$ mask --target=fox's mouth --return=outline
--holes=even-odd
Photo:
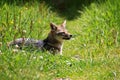
[[[70,38],[62,38],[65,40],[70,40],[72,38],[68,37]]]
[[[70,40],[72,37],[72,35],[70,35],[66,37],[63,37],[64,40]]]

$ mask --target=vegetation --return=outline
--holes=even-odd
[[[83,0],[75,1],[71,0],[71,3],[64,2],[61,4],[51,4],[51,0],[50,1],[46,0],[45,1],[41,0],[36,0],[30,1],[24,0],[18,1],[20,0],[13,0],[13,2],[8,0],[1,0],[0,5],[0,80],[53,80],[63,78],[69,78],[72,80],[119,80],[120,78],[120,36],[120,0],[105,0],[98,1],[96,0],[87,2],[89,0],[81,1]],[[65,41],[63,51],[63,56],[50,54],[47,52],[34,51],[32,52],[24,50],[19,50],[7,47],[7,42],[20,37],[25,37],[30,38],[41,39],[45,39],[50,29],[49,27],[49,23],[52,22],[59,24],[63,22],[64,19],[67,19],[67,27],[68,31],[74,35],[73,39],[69,41]],[[62,7],[58,8],[59,6],[64,5],[63,9]]]

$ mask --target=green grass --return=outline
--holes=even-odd
[[[120,6],[120,1],[118,0],[112,1],[114,0],[108,0],[99,2],[95,1],[90,3],[88,6],[84,5],[83,5],[81,10],[77,9],[78,14],[80,15],[77,14],[76,18],[69,20],[67,20],[67,27],[68,31],[74,35],[73,39],[69,41],[65,41],[63,51],[63,56],[57,55],[48,54],[47,52],[40,52],[36,51],[32,52],[20,50],[16,52],[11,48],[9,50],[6,45],[7,43],[15,38],[24,37],[39,39],[44,39],[47,35],[50,29],[49,25],[50,21],[58,24],[62,23],[65,18],[67,12],[66,11],[65,16],[58,15],[61,14],[53,10],[52,6],[51,6],[44,2],[40,1],[41,2],[34,1],[34,3],[28,2],[27,2],[23,4],[15,5],[19,3],[19,1],[15,1],[11,4],[3,0],[0,4],[0,59],[0,80],[53,80],[59,78],[69,78],[73,80],[119,80],[120,78],[120,45],[119,47],[120,41]],[[74,14],[74,12],[69,13],[69,10],[68,12],[68,16],[69,18],[70,14]],[[26,34],[22,34],[23,30],[26,30]],[[73,11],[75,10],[76,7],[72,7]]]

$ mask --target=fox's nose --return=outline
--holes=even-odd
[[[69,36],[72,37],[72,35]]]

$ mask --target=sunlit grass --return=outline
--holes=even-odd
[[[119,0],[114,1],[110,0],[103,3],[91,3],[91,5],[86,7],[84,7],[83,11],[77,11],[81,13],[82,14],[75,19],[70,21],[67,20],[67,26],[68,31],[74,35],[73,39],[69,41],[65,41],[63,49],[63,56],[57,55],[52,55],[46,52],[35,51],[31,52],[27,50],[21,50],[10,48],[8,50],[7,43],[7,42],[20,37],[25,37],[30,38],[41,39],[43,40],[47,35],[50,29],[49,27],[49,23],[52,22],[59,24],[63,22],[64,18],[60,16],[55,12],[52,11],[50,6],[46,5],[46,3],[45,2],[37,3],[37,2],[32,5],[30,5],[27,3],[21,6],[17,6],[14,4],[8,5],[7,3],[2,5],[0,8],[0,79],[5,80],[22,80],[26,79],[39,80],[51,80],[59,78],[69,78],[75,80],[119,80],[120,78],[120,45],[119,47],[120,41],[120,22],[119,24],[120,18],[120,5]]]

